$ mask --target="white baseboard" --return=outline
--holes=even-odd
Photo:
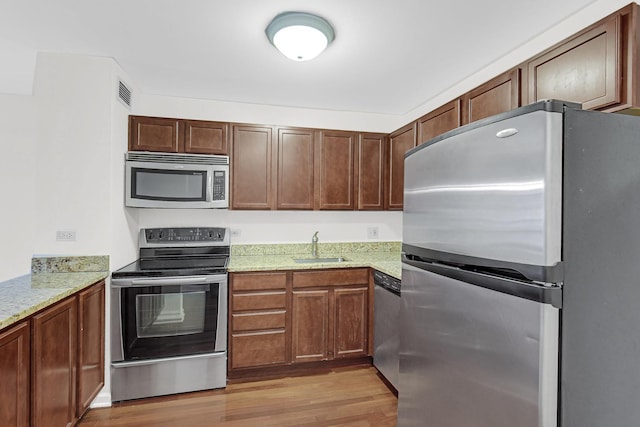
[[[111,393],[103,390],[96,397],[92,403],[91,402],[90,408],[96,408],[111,407],[112,405],[111,397]]]

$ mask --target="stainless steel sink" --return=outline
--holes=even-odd
[[[294,262],[299,263],[338,263],[346,261],[343,257],[319,257],[317,258],[294,258]]]

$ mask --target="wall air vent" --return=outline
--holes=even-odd
[[[125,84],[122,80],[118,79],[118,100],[130,110],[131,109],[132,93],[131,89]]]

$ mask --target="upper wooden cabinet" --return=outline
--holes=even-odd
[[[355,188],[354,184],[355,174],[355,160],[357,137],[357,133],[352,132],[321,130],[315,148],[315,158],[314,156],[316,174],[315,185],[315,208],[321,210],[353,210],[355,206]]]
[[[640,38],[639,5],[632,3],[580,32],[545,51],[528,61],[526,65],[528,73],[527,82],[528,103],[547,98],[567,100],[581,103],[583,108],[612,112],[630,109],[636,110],[640,105],[640,87],[638,80],[640,73]]]
[[[385,134],[361,133],[358,137],[356,156],[355,179],[356,187],[355,191],[356,197],[356,209],[361,210],[384,210],[384,191],[385,173],[386,158],[387,138]]]
[[[501,75],[487,82],[462,96],[462,124],[467,124],[494,115],[514,109],[520,106],[520,69],[516,68]]]
[[[129,151],[145,151],[202,154],[209,154],[226,155],[228,151],[228,123],[216,122],[140,116],[129,116]]]
[[[314,208],[314,130],[310,129],[290,128],[277,128],[277,164],[276,205],[277,209],[292,210],[306,209],[310,210]]]
[[[269,210],[274,208],[273,184],[272,167],[275,163],[272,139],[272,127],[267,126],[233,125],[233,132],[230,163],[231,167],[231,209],[240,209]]]
[[[619,64],[621,49],[621,17],[618,15],[595,27],[578,35],[554,49],[528,62],[528,86],[530,102],[552,98],[582,103],[584,109],[594,109],[603,108],[621,101],[621,75],[623,67]]]
[[[402,210],[403,206],[404,176],[404,156],[407,151],[416,146],[416,124],[412,123],[401,128],[390,135],[389,140],[389,152],[387,174],[385,189],[385,208],[392,210]]]
[[[227,123],[204,121],[185,120],[180,122],[184,127],[184,152],[191,154],[211,154],[226,155],[228,152],[228,134],[229,124]]]
[[[457,99],[429,113],[417,120],[417,146],[441,134],[459,127],[462,123],[461,118],[461,100]]]

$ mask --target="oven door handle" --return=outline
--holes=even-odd
[[[149,279],[135,279],[131,280],[131,286],[154,286],[177,285],[182,285],[201,284],[208,283],[211,279],[203,276],[199,276],[197,277],[185,277],[171,278],[161,279],[157,278]]]

